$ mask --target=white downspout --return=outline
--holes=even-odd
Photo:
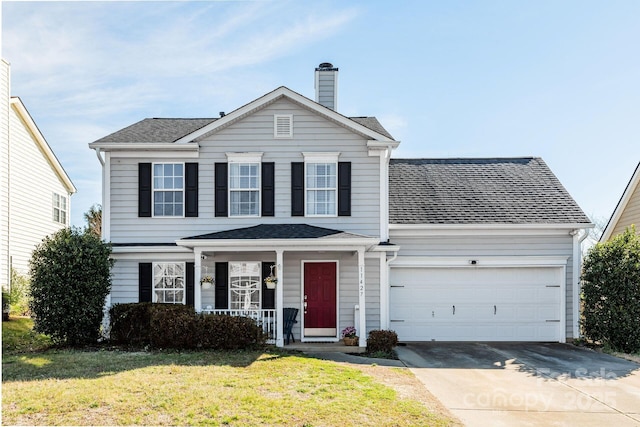
[[[581,274],[581,269],[582,253],[581,248],[582,242],[588,237],[588,231],[585,229],[582,230],[582,235],[578,235],[580,230],[575,230],[575,234],[573,234],[573,260],[572,273],[573,279],[572,283],[573,295],[573,339],[576,339],[580,337],[580,329],[579,325],[580,311],[580,294],[581,282],[580,278]]]

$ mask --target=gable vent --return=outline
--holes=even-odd
[[[293,115],[274,115],[274,138],[291,138],[293,135]]]

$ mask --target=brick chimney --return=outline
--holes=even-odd
[[[316,101],[317,102],[322,105],[333,110],[337,110],[337,86],[338,68],[334,67],[331,63],[321,63],[315,70],[315,79]]]

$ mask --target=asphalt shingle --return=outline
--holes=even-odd
[[[588,218],[551,171],[541,158],[525,158],[445,159],[391,159],[389,182],[389,205],[390,223],[395,224],[562,224],[591,223]]]
[[[225,240],[264,239],[305,239],[334,238],[353,238],[368,237],[338,230],[329,229],[305,224],[262,224],[255,226],[235,229],[212,233],[189,237],[184,240],[192,240],[196,239],[205,240],[217,240],[221,239]]]

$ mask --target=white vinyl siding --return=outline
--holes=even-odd
[[[260,163],[236,163],[234,162],[229,164],[229,216],[260,216]]]
[[[211,135],[205,135],[199,139],[199,218],[138,218],[137,213],[137,163],[157,161],[142,154],[139,158],[118,157],[118,152],[113,152],[110,159],[111,241],[115,243],[168,243],[180,238],[255,225],[255,217],[214,217],[214,163],[228,162],[227,153],[264,152],[261,162],[275,162],[275,193],[274,197],[275,213],[274,217],[260,217],[260,222],[265,224],[284,223],[309,223],[309,218],[291,216],[291,162],[305,162],[302,153],[320,149],[327,152],[340,152],[340,161],[352,162],[352,182],[351,191],[352,215],[348,217],[314,217],[311,224],[371,236],[380,236],[380,157],[368,155],[367,138],[353,132],[286,100],[280,100]],[[273,140],[273,114],[295,114],[295,140]]]
[[[181,217],[184,215],[184,163],[153,163],[153,206],[154,216],[172,217],[170,216]]]
[[[43,238],[65,227],[69,223],[70,201],[70,194],[52,165],[18,112],[13,104],[2,114],[9,113],[9,139],[2,152],[0,171],[7,173],[7,178],[2,180],[3,187],[0,192],[2,211],[2,229],[0,233],[2,240],[1,263],[3,267],[0,282],[5,285],[9,271],[9,263],[21,274],[28,274],[30,257],[35,246],[41,243]],[[67,199],[65,224],[53,220],[52,205],[52,197],[54,193],[61,195]],[[7,136],[6,129],[3,138]]]
[[[0,162],[0,285],[3,289],[8,286],[10,281],[9,272],[9,241],[7,232],[9,225],[9,146],[8,138],[9,128],[9,111],[10,109],[8,100],[10,95],[9,84],[9,65],[5,60],[0,58]]]

